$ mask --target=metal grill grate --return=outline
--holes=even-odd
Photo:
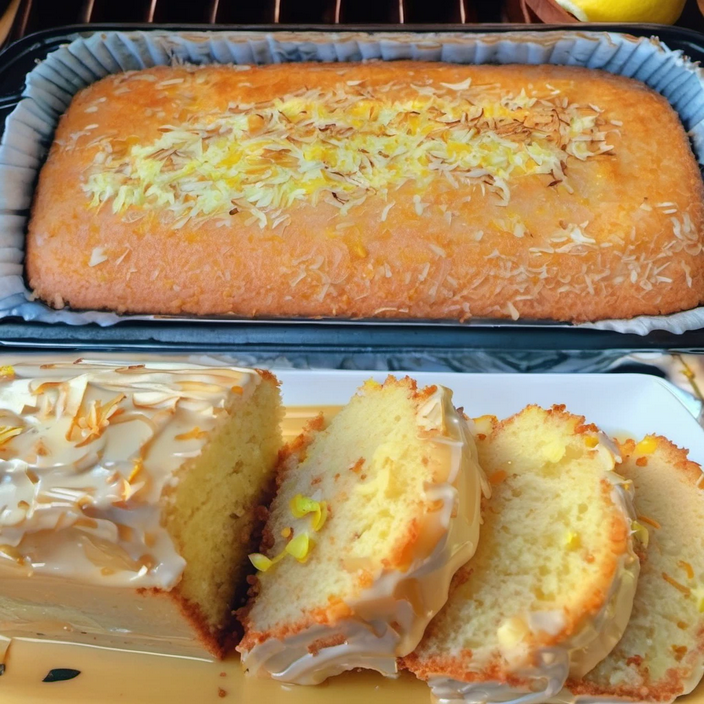
[[[518,0],[15,0],[19,5],[8,39],[13,41],[36,31],[74,24],[100,23],[209,24],[247,25],[256,24],[375,25],[459,25],[471,23],[500,23],[506,14],[515,22],[521,15],[516,10]],[[695,0],[688,0],[684,13],[677,25],[704,31],[704,20]]]
[[[132,23],[137,22],[185,24],[189,23],[210,24],[370,24],[457,24],[501,21],[501,2],[497,0],[118,0],[21,0],[10,36],[11,41],[40,30],[77,23]]]

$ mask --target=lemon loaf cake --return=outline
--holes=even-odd
[[[260,570],[253,600],[241,615],[246,633],[238,648],[247,672],[299,684],[317,684],[328,677],[356,667],[371,668],[386,674],[396,673],[396,657],[410,652],[418,643],[429,620],[444,605],[453,573],[473,555],[478,539],[483,476],[477,464],[475,446],[462,415],[453,408],[449,389],[432,386],[420,390],[412,380],[389,378],[383,385],[368,381],[326,428],[313,429],[293,444],[278,470],[278,488],[266,527],[263,553],[252,556]]]
[[[660,436],[649,436],[635,446],[631,441],[622,449],[629,455],[619,471],[634,483],[639,530],[647,535],[647,549],[643,560],[631,618],[624,636],[608,657],[582,679],[568,681],[567,687],[573,696],[561,697],[562,701],[578,698],[591,701],[608,699],[644,702],[671,702],[678,696],[689,693],[700,681],[704,672],[704,476],[699,465],[688,460],[687,453]]]
[[[246,596],[251,536],[263,518],[260,506],[273,488],[273,473],[280,444],[280,401],[277,381],[270,373],[230,368],[168,363],[130,366],[81,362],[17,366],[0,368],[0,636],[20,635],[186,655],[221,655],[232,632],[232,612]]]
[[[668,313],[698,306],[704,299],[704,259],[701,255],[704,188],[685,130],[666,99],[634,80],[578,67],[467,65],[395,61],[360,64],[280,64],[265,66],[164,66],[108,76],[78,93],[59,124],[51,151],[40,175],[28,230],[26,272],[33,294],[53,306],[141,313],[256,316],[384,317],[465,320],[471,317],[550,319],[580,321]]]
[[[404,660],[404,665],[430,684],[436,697],[442,701],[489,702],[541,702],[560,691],[569,674],[584,674],[609,652],[624,632],[631,611],[639,567],[631,534],[632,513],[626,486],[614,470],[615,460],[610,441],[593,426],[558,405],[549,410],[531,406],[502,423],[486,417],[477,425],[479,461],[492,485],[492,498],[485,503],[481,540],[474,558],[457,574],[447,605],[431,623],[418,649]]]

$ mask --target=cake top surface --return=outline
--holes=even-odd
[[[242,72],[239,95],[228,105],[202,108],[200,101],[185,102],[178,115],[164,115],[164,122],[151,134],[125,141],[121,135],[106,134],[100,138],[83,188],[93,208],[108,203],[114,213],[124,213],[130,206],[165,209],[177,228],[202,217],[243,215],[261,228],[285,222],[287,209],[300,200],[315,205],[322,199],[338,208],[342,218],[372,195],[394,207],[393,192],[408,183],[413,190],[416,210],[423,212],[422,192],[440,175],[454,190],[477,184],[497,194],[504,206],[510,203],[512,182],[523,175],[544,175],[546,188],[561,185],[572,193],[566,164],[611,152],[615,148],[611,139],[623,123],[603,116],[604,108],[575,100],[550,83],[517,89],[483,83],[474,86],[472,76],[453,84],[431,70],[403,81],[369,67],[352,81],[343,68],[333,80],[296,82],[272,96],[266,89],[258,97],[247,92],[247,71],[260,74],[268,69],[240,65],[229,70]],[[155,91],[186,93],[199,90],[207,76],[200,69],[138,71],[114,79],[116,92],[142,82],[151,83]]]
[[[4,366],[0,378],[0,569],[9,576],[36,572],[112,586],[169,589],[176,585],[185,566],[160,518],[169,494],[178,482],[178,470],[189,460],[198,456],[234,396],[249,394],[259,378],[255,372],[231,368],[178,364],[123,365],[81,361],[74,363]]]

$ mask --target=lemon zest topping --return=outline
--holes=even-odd
[[[14,367],[10,365],[6,365],[4,366],[0,366],[0,377],[15,377],[15,372]]]
[[[692,588],[690,592],[696,603],[698,612],[700,613],[704,613],[704,587],[699,586]]]
[[[585,438],[585,444],[590,448],[594,448],[598,445],[599,441],[597,437],[589,436]]]
[[[300,533],[287,543],[285,550],[286,553],[292,556],[301,563],[306,562],[311,551],[315,544],[314,542],[307,533]]]
[[[319,502],[309,497],[307,497],[301,494],[297,494],[289,501],[290,510],[294,518],[301,518],[310,513],[312,513],[319,509]]]
[[[315,512],[312,522],[312,526],[313,530],[317,532],[321,530],[325,523],[327,519],[328,515],[328,509],[327,502],[322,501],[324,502],[320,502],[320,510]]]
[[[132,483],[136,478],[142,471],[144,467],[143,466],[143,462],[142,458],[138,458],[138,459],[134,461],[134,465],[132,470],[128,478],[128,483]]]
[[[644,455],[648,455],[653,453],[657,448],[657,440],[652,437],[647,437],[635,445],[634,452],[635,454]]]
[[[294,518],[302,518],[309,514],[313,514],[312,523],[313,530],[317,532],[322,528],[326,521],[328,516],[328,509],[326,501],[317,501],[309,497],[304,496],[301,494],[297,494],[291,500],[289,504],[291,512]]]
[[[278,560],[277,558],[271,559],[260,553],[253,553],[248,556],[251,563],[257,570],[261,572],[265,572],[269,570]],[[276,557],[280,559],[280,555]]]
[[[383,95],[383,85],[372,98],[365,90],[339,86],[331,90],[312,89],[254,105],[231,103],[226,110],[205,115],[193,114],[160,127],[154,140],[127,144],[108,135],[99,141],[83,188],[93,209],[108,203],[113,214],[124,213],[129,207],[166,209],[172,216],[175,230],[192,220],[216,216],[241,218],[246,225],[255,224],[262,228],[280,222],[282,210],[301,200],[315,207],[322,199],[345,214],[375,193],[386,200],[390,191],[409,183],[421,190],[440,177],[455,189],[471,184],[487,188],[508,204],[511,180],[524,175],[543,174],[552,186],[566,182],[565,166],[571,157],[581,161],[611,151],[598,107],[567,102],[563,95],[529,96],[522,90],[520,95],[493,96],[429,86],[427,92],[396,100]]]
[[[634,536],[640,541],[643,547],[647,548],[649,544],[649,533],[647,528],[637,521],[631,521],[631,531]]]
[[[579,534],[572,531],[568,531],[565,540],[565,544],[569,549],[573,550],[578,549],[581,545],[581,538]]]

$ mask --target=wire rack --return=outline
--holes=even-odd
[[[501,22],[509,19],[515,22],[521,15],[515,11],[519,0],[10,0],[8,14],[14,16],[7,39],[13,41],[37,31],[73,24],[123,23],[242,25],[307,25],[454,25]],[[704,31],[704,20],[695,0],[689,0],[678,25]],[[0,0],[0,13],[7,3]]]
[[[499,0],[480,2],[470,0],[256,0],[134,0],[21,0],[10,35],[11,41],[43,29],[78,23],[121,23],[144,22],[159,24],[309,24],[458,24],[501,21],[501,4]]]

